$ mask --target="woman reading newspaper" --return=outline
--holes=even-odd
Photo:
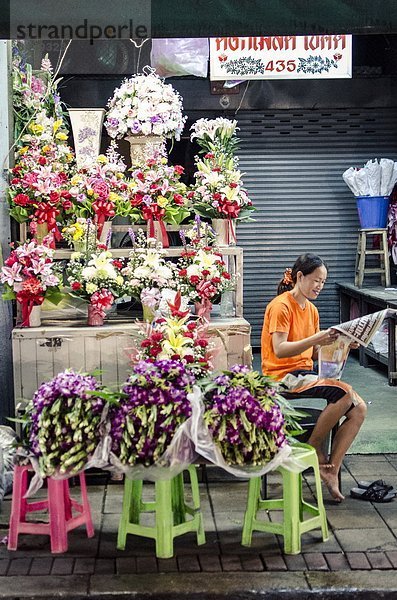
[[[321,258],[313,254],[304,254],[297,259],[292,269],[287,269],[278,287],[278,296],[268,304],[265,313],[261,340],[263,373],[273,377],[285,387],[284,397],[291,399],[301,397],[325,398],[328,403],[318,419],[308,442],[316,449],[319,459],[321,476],[333,498],[340,503],[344,498],[338,486],[338,473],[345,455],[357,434],[364,420],[366,413],[366,404],[349,385],[337,379],[321,379],[313,369],[313,361],[317,359],[319,348],[333,343],[340,334],[333,329],[320,330],[318,310],[311,301],[317,298],[324,286],[327,276],[327,267]],[[324,443],[329,433],[344,415],[346,418],[335,435],[329,458],[324,455]],[[353,342],[350,347],[359,346]]]

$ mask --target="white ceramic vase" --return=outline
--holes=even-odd
[[[142,167],[149,158],[157,151],[165,153],[164,146],[164,139],[162,136],[148,135],[130,135],[125,138],[130,143],[130,150],[131,164],[134,169]]]
[[[105,109],[95,108],[70,108],[68,110],[71,122],[75,147],[76,161],[78,168],[86,167],[96,161],[99,154],[101,139],[102,127],[105,113]]]

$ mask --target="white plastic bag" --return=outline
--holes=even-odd
[[[394,162],[393,160],[382,158],[380,161],[381,173],[380,192],[379,196],[386,196],[390,195],[394,186],[393,180]]]
[[[166,77],[194,75],[200,77],[207,77],[209,54],[209,44],[207,38],[167,38],[163,39],[153,39],[151,53],[151,65],[159,76]]]
[[[380,196],[381,172],[381,168],[376,159],[370,160],[364,165],[364,169],[367,175],[367,184],[368,188],[366,194],[370,196]]]

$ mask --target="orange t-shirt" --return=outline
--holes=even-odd
[[[272,334],[276,332],[288,333],[287,341],[299,341],[312,335],[319,331],[319,317],[317,308],[310,301],[306,301],[306,305],[303,310],[288,290],[274,298],[268,305],[265,312],[261,340],[262,364],[262,370],[264,374],[271,376],[278,380],[282,379],[287,373],[300,369],[313,370],[312,347],[298,355],[286,358],[277,358],[273,349]]]

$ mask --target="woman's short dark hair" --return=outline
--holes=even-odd
[[[297,274],[300,270],[304,275],[309,275],[318,268],[323,266],[328,270],[326,263],[317,255],[310,253],[306,253],[299,256],[291,269],[286,269],[282,278],[278,285],[277,292],[279,294],[292,289],[295,285],[297,280]]]

